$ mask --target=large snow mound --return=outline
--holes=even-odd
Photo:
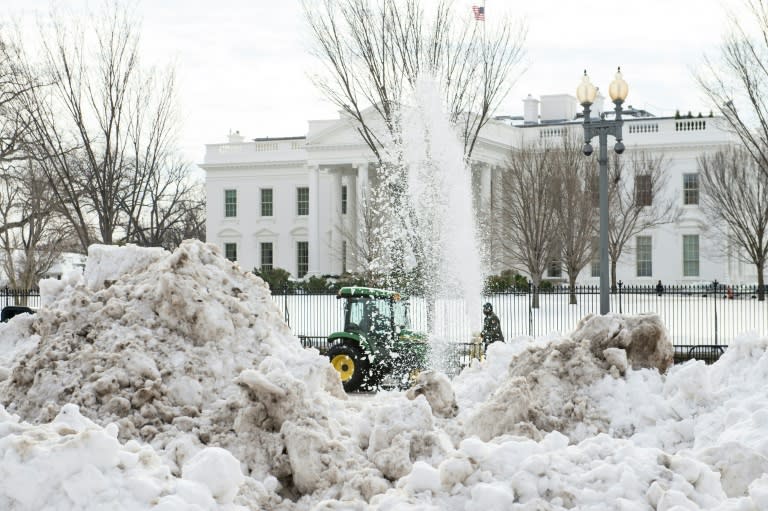
[[[18,316],[0,327],[0,442],[0,508],[24,511],[44,509],[192,510],[442,510],[685,509],[768,510],[768,338],[752,335],[737,339],[712,367],[695,361],[672,367],[670,341],[658,317],[611,315],[585,318],[569,336],[513,339],[489,346],[486,359],[469,367],[452,381],[438,372],[424,372],[410,391],[346,397],[327,359],[303,347],[289,331],[263,282],[223,258],[217,247],[189,241],[172,253],[129,247],[92,247],[86,274],[41,284],[46,304],[33,316]]]
[[[0,397],[9,411],[31,421],[50,421],[67,402],[78,405],[85,416],[119,424],[121,438],[151,438],[178,419],[198,417],[206,406],[228,396],[236,388],[233,381],[243,370],[255,368],[271,355],[292,362],[285,370],[308,385],[334,390],[335,376],[321,358],[303,349],[287,328],[263,281],[245,272],[213,252],[212,247],[196,242],[187,242],[172,254],[151,249],[96,247],[91,249],[83,281],[46,288],[46,304],[28,323],[26,356],[15,359],[8,378],[0,387]]]
[[[582,439],[608,430],[608,418],[599,410],[598,403],[588,394],[591,386],[605,377],[619,378],[630,368],[653,368],[663,373],[672,363],[673,348],[665,328],[657,315],[623,316],[611,314],[603,316],[587,316],[569,337],[554,339],[546,343],[532,344],[525,349],[516,353],[506,369],[497,366],[493,387],[488,387],[482,382],[493,369],[485,367],[467,371],[458,378],[457,383],[472,388],[486,388],[486,395],[465,404],[462,416],[465,426],[464,434],[475,435],[487,441],[504,434],[517,434],[541,440],[547,432],[558,431],[576,439]],[[497,358],[494,350],[501,350],[503,345],[491,345],[490,357]]]
[[[84,277],[42,285],[46,305],[31,317],[18,318],[0,330],[0,345],[8,348],[1,374],[8,376],[0,385],[0,398],[8,411],[32,423],[51,422],[65,404],[75,404],[84,416],[101,425],[117,424],[120,440],[143,440],[165,451],[176,476],[187,459],[208,444],[229,448],[249,471],[264,477],[269,473],[287,477],[292,474],[281,429],[286,409],[291,416],[312,414],[313,393],[320,392],[328,399],[345,398],[337,376],[324,357],[303,348],[286,326],[263,281],[223,258],[216,247],[198,242],[186,242],[172,253],[133,247],[91,247]],[[291,395],[276,397],[266,391],[251,397],[241,389],[259,379],[263,380],[262,389],[283,387]]]

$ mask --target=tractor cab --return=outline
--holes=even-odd
[[[408,301],[397,292],[367,287],[345,287],[339,290],[337,298],[344,300],[344,331],[330,334],[328,355],[333,366],[338,371],[345,390],[351,391],[363,386],[376,387],[386,375],[399,376],[423,368],[426,357],[425,337],[410,330],[408,319]]]
[[[407,306],[398,293],[385,292],[379,295],[380,290],[365,288],[367,292],[363,294],[355,294],[358,288],[342,288],[346,293],[339,292],[339,298],[345,298],[344,309],[344,332],[366,336],[380,337],[384,336],[393,337],[401,330],[408,327]]]

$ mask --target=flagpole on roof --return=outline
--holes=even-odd
[[[485,0],[483,0],[482,4],[483,10],[483,43],[485,44],[486,35],[486,31],[485,14],[486,13],[485,8]]]
[[[485,0],[483,0],[482,4],[483,8],[483,44],[485,47],[486,35],[485,14]]]

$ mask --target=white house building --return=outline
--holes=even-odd
[[[239,133],[230,134],[227,143],[207,144],[203,168],[206,172],[207,209],[206,234],[208,241],[220,245],[227,257],[239,261],[242,268],[281,267],[299,278],[309,275],[340,274],[349,269],[347,241],[359,228],[358,201],[374,185],[372,169],[375,158],[356,132],[353,121],[342,115],[338,119],[310,121],[305,136],[245,140]],[[617,270],[618,278],[628,283],[679,283],[709,281],[752,284],[756,279],[753,266],[722,256],[717,237],[700,210],[697,157],[735,142],[718,117],[683,118],[657,117],[628,106],[623,130],[626,155],[637,149],[664,154],[670,179],[664,193],[678,200],[683,213],[677,222],[641,233],[624,251]],[[562,136],[564,130],[582,130],[576,98],[563,94],[525,98],[522,117],[498,117],[484,126],[473,154],[473,186],[479,216],[492,211],[492,185],[499,177],[510,151],[526,142]],[[583,283],[598,283],[595,265],[584,269],[578,280]],[[600,97],[592,109],[595,116],[602,112]],[[493,274],[505,268],[492,268]],[[557,277],[557,271],[544,277]]]

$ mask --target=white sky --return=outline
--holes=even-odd
[[[304,135],[308,119],[336,117],[336,109],[315,90],[306,74],[316,61],[306,52],[309,44],[299,0],[224,0],[214,3],[207,0],[144,0],[137,4],[144,21],[143,34],[144,55],[160,62],[175,62],[179,78],[179,88],[184,122],[180,136],[184,153],[196,164],[202,161],[205,143],[225,142],[229,130],[238,130],[247,137]],[[582,72],[586,67],[595,85],[606,90],[619,64],[631,89],[626,103],[659,115],[672,115],[677,110],[709,113],[710,108],[696,87],[691,73],[701,64],[703,53],[715,54],[725,28],[725,9],[741,6],[741,0],[647,0],[640,2],[549,0],[486,0],[487,24],[505,13],[527,20],[528,31],[524,72],[497,114],[522,115],[522,99],[529,93],[536,97],[542,94],[574,93]],[[3,0],[3,16],[28,14],[34,11],[47,12],[49,0]],[[457,11],[470,13],[473,0],[455,0]],[[66,0],[67,7],[86,5],[85,0]]]

